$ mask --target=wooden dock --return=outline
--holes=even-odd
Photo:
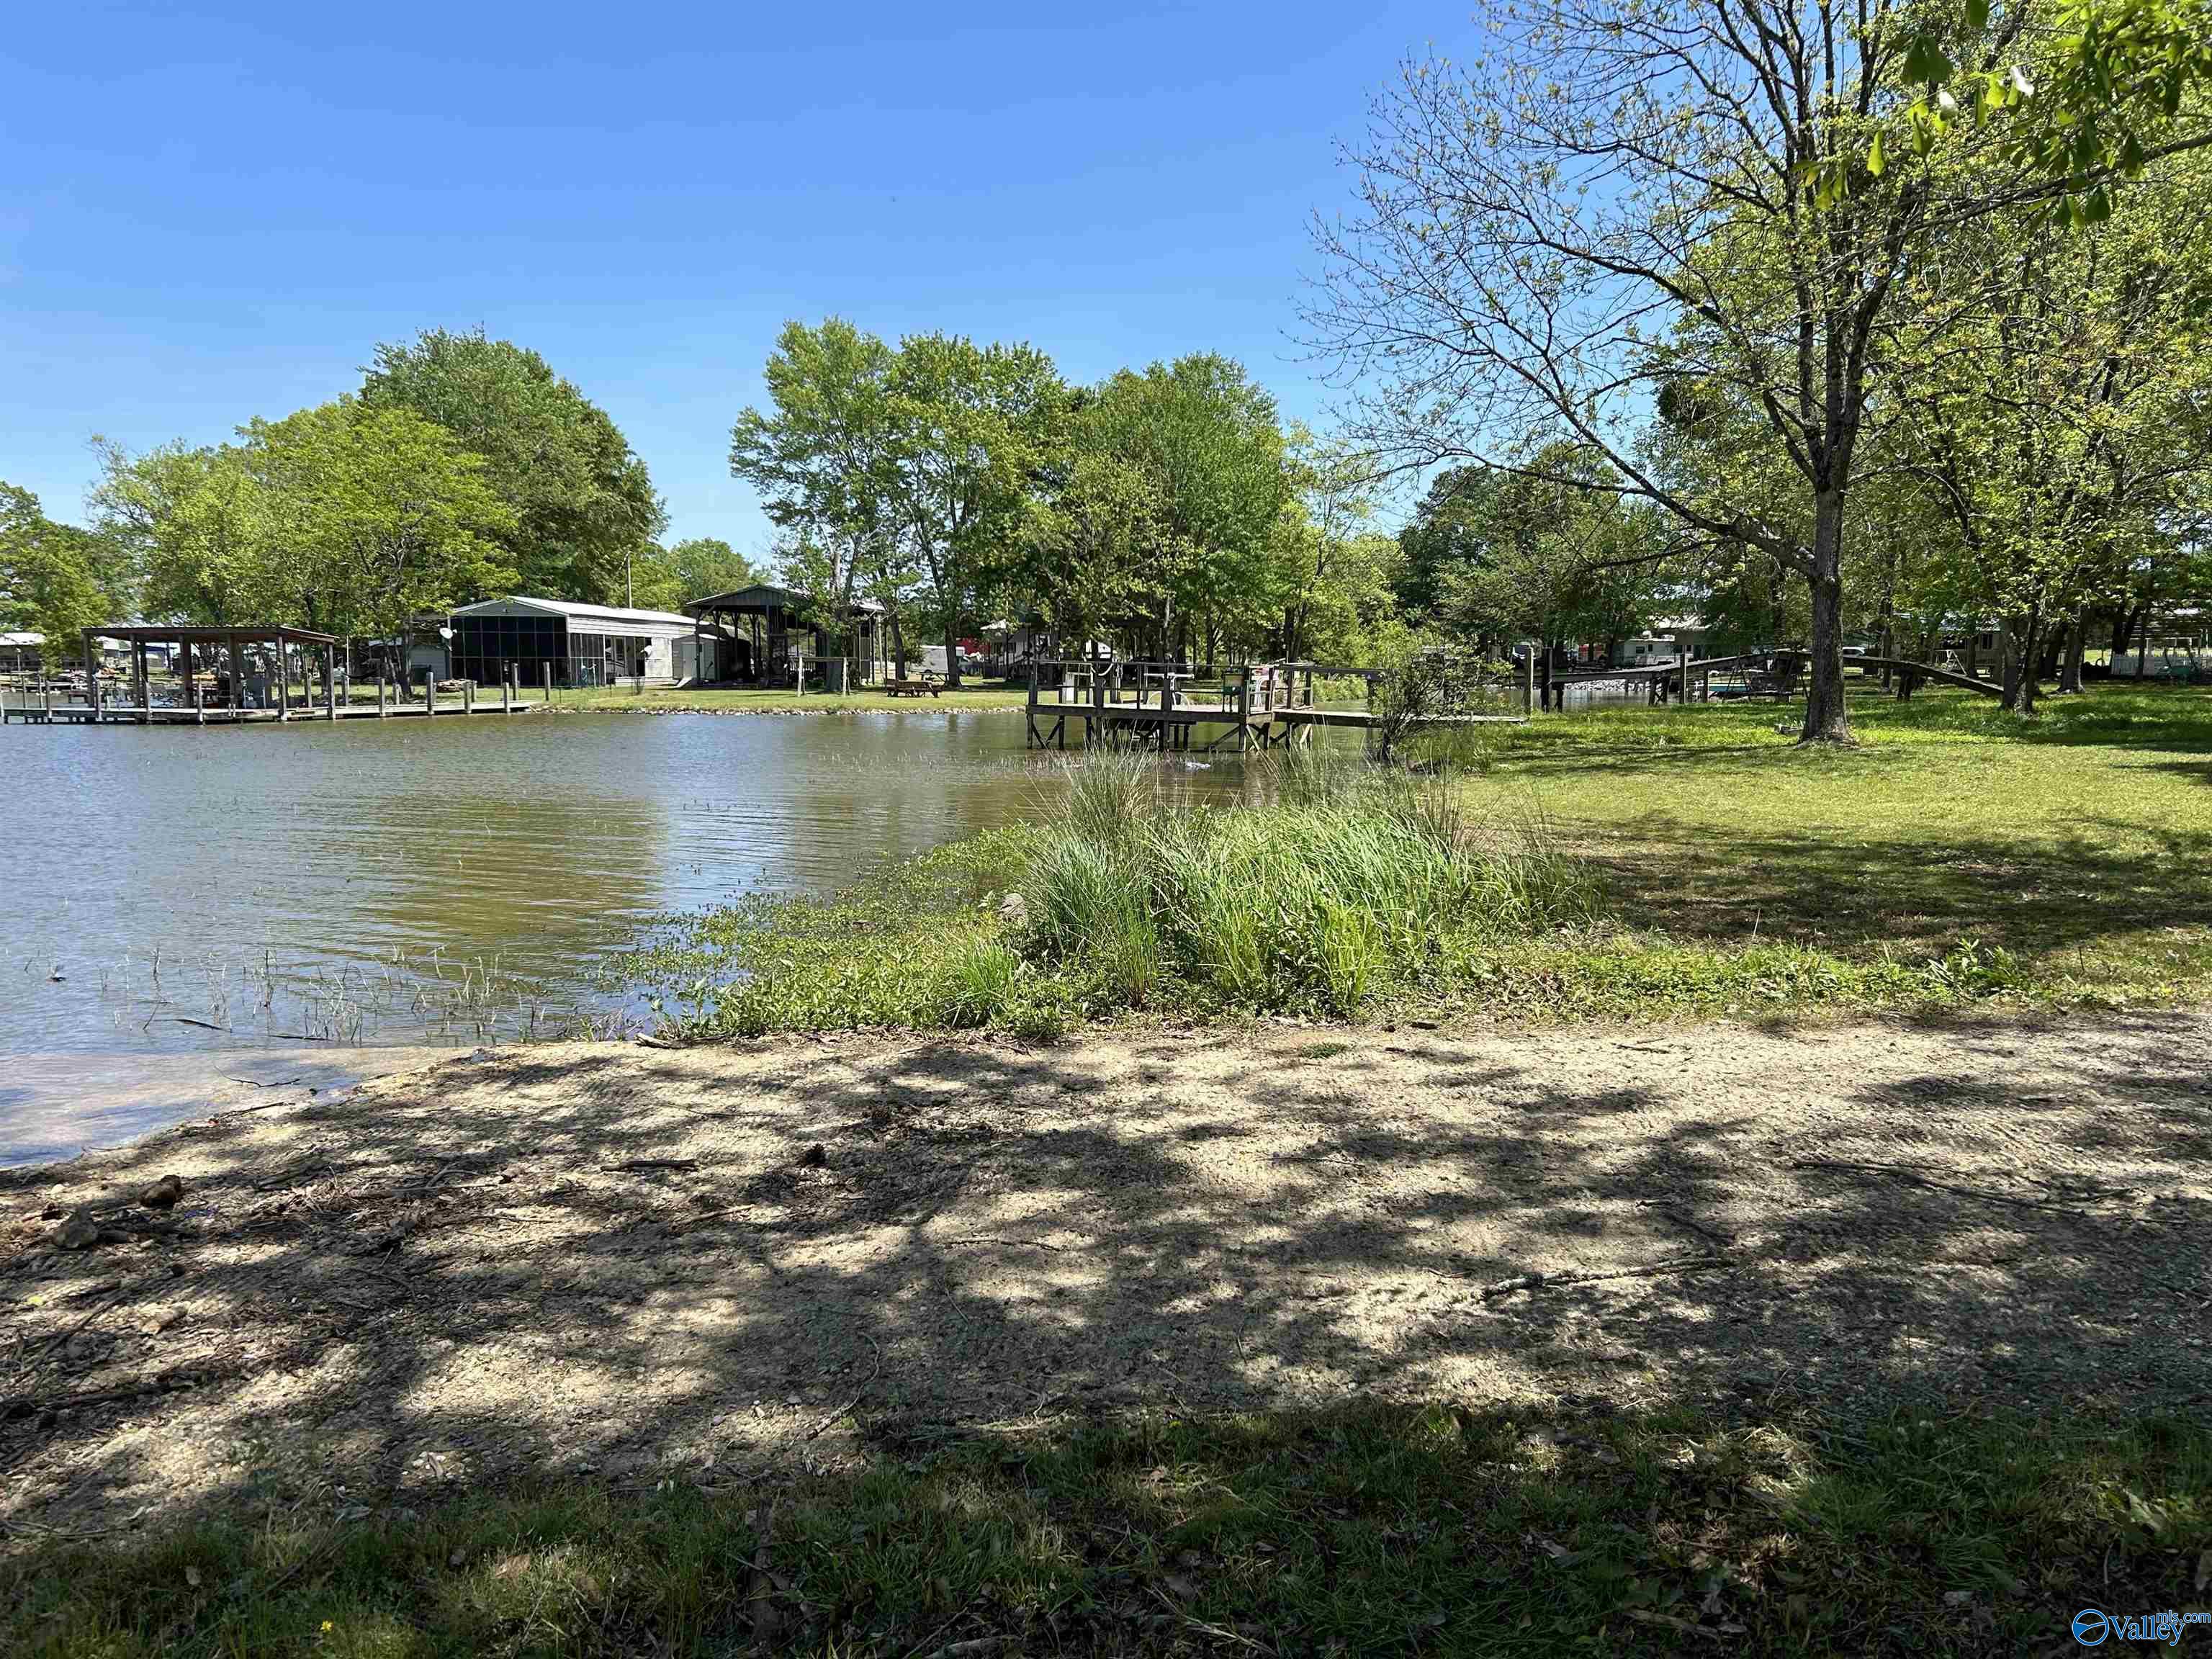
[[[1070,720],[1081,722],[1081,745],[1210,752],[1309,745],[1316,729],[1373,730],[1378,721],[1372,707],[1376,671],[1308,663],[1267,663],[1241,665],[1224,674],[1192,672],[1177,665],[1137,663],[1118,665],[1111,672],[1077,662],[1039,664],[1039,670],[1061,670],[1062,683],[1048,690],[1033,675],[1027,707],[1026,741],[1030,747],[1067,749]],[[1357,677],[1367,683],[1367,708],[1320,708],[1316,702],[1316,680]],[[1526,714],[1449,715],[1422,722],[1426,725],[1524,724]],[[1200,742],[1200,728],[1210,728],[1212,735]]]
[[[237,726],[392,719],[444,719],[469,716],[525,714],[546,706],[542,702],[518,701],[510,695],[480,699],[473,696],[453,696],[434,706],[420,701],[336,703],[282,709],[167,704],[58,703],[47,700],[25,705],[0,700],[0,724],[70,725]]]

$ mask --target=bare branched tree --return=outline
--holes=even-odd
[[[1857,475],[1884,314],[1903,272],[1948,226],[2021,202],[2034,185],[2008,156],[1999,125],[1961,119],[1923,155],[1882,153],[1921,88],[1905,77],[1917,13],[1888,0],[1540,0],[1517,7],[1492,0],[1480,14],[1489,50],[1469,65],[1413,61],[1375,102],[1369,134],[1346,156],[1361,174],[1356,210],[1315,228],[1325,264],[1306,309],[1308,337],[1351,386],[1350,439],[1402,470],[1468,459],[1651,500],[1699,536],[1765,552],[1810,586],[1813,648],[1805,740],[1850,741],[1841,663],[1847,499]],[[1800,483],[1779,512],[1772,492],[1670,472],[1644,439],[1663,392],[1684,386],[1748,412],[1747,472],[1785,462]],[[1978,73],[2018,58],[2031,12],[2017,6],[1979,27],[1954,55]],[[1553,469],[1544,458],[1579,452],[1575,465]]]

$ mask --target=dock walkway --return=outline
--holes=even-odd
[[[1303,662],[1246,664],[1221,674],[1194,672],[1177,665],[1139,662],[1116,665],[1110,672],[1081,661],[1039,664],[1030,687],[1026,731],[1029,747],[1066,749],[1070,720],[1080,721],[1082,746],[1146,747],[1200,752],[1309,744],[1316,729],[1373,730],[1379,722],[1372,707],[1377,671]],[[1317,707],[1316,683],[1321,678],[1364,679],[1368,705],[1364,709]],[[1525,724],[1526,714],[1447,715],[1423,721],[1422,725]],[[1061,683],[1048,689],[1040,683],[1045,671],[1054,671]],[[1206,742],[1195,737],[1200,727],[1218,728]]]

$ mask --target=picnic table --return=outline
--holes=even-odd
[[[886,695],[892,696],[914,696],[918,698],[925,694],[933,698],[939,695],[939,681],[933,671],[925,671],[919,678],[894,678],[886,681],[884,688]]]

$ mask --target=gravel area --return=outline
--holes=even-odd
[[[685,1050],[594,1044],[482,1051],[335,1097],[283,1098],[64,1164],[0,1173],[0,1526],[16,1536],[106,1530],[173,1507],[256,1501],[382,1505],[526,1473],[588,1468],[618,1480],[840,1459],[969,1430],[1140,1407],[1200,1410],[1324,1401],[1362,1392],[1497,1403],[1535,1398],[1763,1409],[1778,1400],[1882,1409],[1901,1401],[2185,1408],[2212,1395],[2212,1012],[2022,1024],[1346,1031],[1309,1027],[1108,1036],[1050,1048],[858,1038]]]

